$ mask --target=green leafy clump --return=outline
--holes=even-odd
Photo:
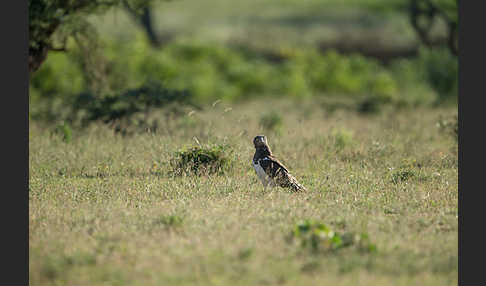
[[[150,125],[147,119],[151,109],[167,106],[172,103],[185,104],[189,104],[191,95],[185,91],[181,91],[168,89],[157,82],[150,82],[135,89],[130,89],[120,94],[112,94],[99,98],[91,93],[83,93],[76,97],[72,106],[73,110],[71,121],[80,120],[83,126],[92,121],[101,121],[105,123],[115,125],[115,131],[122,131],[129,126],[138,126],[144,129],[149,128],[155,132],[156,124]]]
[[[358,251],[369,252],[376,252],[376,245],[370,242],[369,235],[365,233],[357,234],[351,232],[339,233],[332,230],[325,224],[310,220],[304,220],[295,225],[289,236],[289,242],[296,243],[303,249],[309,250],[314,254],[333,252],[344,248],[353,247]]]
[[[79,58],[83,59],[78,47],[73,47],[72,52],[50,56],[30,80],[30,112],[34,118],[59,117],[61,111],[70,109],[57,107],[60,105],[70,107],[77,94],[92,94],[93,98],[100,99],[117,91],[134,90],[148,82],[156,82],[170,90],[184,90],[191,94],[191,103],[205,104],[221,99],[231,101],[238,101],[259,96],[289,96],[296,97],[311,96],[330,97],[335,94],[353,101],[360,113],[377,113],[386,105],[409,106],[429,105],[444,99],[453,99],[457,92],[457,59],[438,52],[430,52],[422,51],[417,58],[399,60],[387,66],[380,65],[378,61],[358,55],[343,55],[333,51],[322,52],[311,48],[302,48],[271,53],[281,59],[276,62],[267,54],[224,46],[212,45],[195,42],[171,42],[162,50],[151,49],[150,45],[143,35],[137,34],[134,41],[123,45],[112,41],[103,42],[103,53],[107,64],[100,65],[103,71],[98,78],[93,78],[93,73]],[[93,65],[101,61],[92,60]]]
[[[400,182],[404,182],[416,176],[415,172],[411,169],[403,169],[392,173],[391,177],[391,181],[395,184],[397,184]]]
[[[172,214],[174,215],[162,215],[155,219],[154,218],[153,225],[160,226],[162,226],[168,229],[174,229],[180,227],[182,224],[184,219],[182,216],[176,215]]]
[[[457,57],[453,56],[445,49],[439,49],[437,50],[425,50],[421,51],[418,63],[423,71],[426,80],[437,92],[439,97],[439,101],[446,101],[450,99],[457,99],[458,89],[458,62]]]
[[[214,145],[210,146],[195,146],[188,149],[183,149],[175,152],[174,156],[170,163],[172,167],[172,173],[175,175],[197,175],[199,176],[217,174],[223,174],[231,169],[233,165],[231,158],[232,151],[230,147],[226,145]]]
[[[281,132],[283,124],[283,120],[281,115],[278,113],[274,111],[261,115],[259,123],[261,127],[267,131],[275,132],[277,133]]]

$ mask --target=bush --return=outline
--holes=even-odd
[[[370,242],[368,235],[364,233],[360,234],[356,234],[351,232],[347,232],[342,234],[336,232],[329,228],[327,225],[310,220],[305,220],[296,224],[288,237],[288,241],[291,243],[296,243],[303,249],[309,250],[313,254],[332,252],[345,248],[353,246],[359,251],[368,252],[372,252],[376,251],[376,246]]]
[[[391,176],[391,180],[394,184],[398,184],[400,182],[404,182],[411,178],[415,177],[416,175],[414,171],[410,169],[402,169],[404,170],[399,170],[395,172],[393,172]]]
[[[183,149],[175,152],[174,156],[170,163],[172,167],[172,173],[175,175],[199,175],[197,176],[216,174],[223,174],[231,169],[233,164],[232,160],[230,158],[232,151],[230,147],[226,145],[213,145],[211,146],[197,146],[187,149]]]
[[[457,57],[452,56],[446,49],[421,49],[417,58],[410,60],[400,60],[393,63],[390,68],[394,78],[395,78],[401,91],[399,99],[401,105],[425,105],[433,103],[450,101],[454,102],[457,98],[458,86],[458,64]]]
[[[425,72],[425,76],[429,84],[437,91],[440,101],[444,101],[457,98],[458,90],[458,62],[457,57],[452,56],[449,51],[442,49],[437,50],[422,50],[419,59],[419,63]]]
[[[162,49],[153,49],[142,34],[137,34],[135,40],[122,45],[116,42],[104,42],[105,69],[102,82],[97,83],[107,86],[94,89],[89,83],[90,76],[85,74],[87,70],[79,59],[80,53],[75,50],[65,54],[51,54],[39,71],[34,74],[30,82],[31,100],[30,108],[32,119],[41,118],[41,114],[49,114],[51,119],[63,114],[64,106],[70,107],[77,93],[91,94],[95,98],[104,98],[105,94],[93,94],[103,89],[107,93],[119,93],[124,90],[135,90],[149,82],[157,83],[169,90],[185,90],[192,96],[191,103],[207,104],[219,99],[234,101],[262,95],[287,96],[328,96],[338,94],[351,98],[356,101],[360,112],[378,112],[385,104],[396,104],[400,106],[413,106],[433,103],[438,99],[446,99],[457,93],[457,60],[445,51],[421,51],[418,59],[396,61],[388,67],[381,65],[375,60],[358,55],[341,55],[333,50],[323,54],[312,48],[278,50],[280,61],[274,61],[267,55],[235,48],[192,42],[171,42]],[[42,104],[41,100],[51,100],[50,104]]]
[[[29,84],[29,115],[33,119],[37,120],[54,121],[58,118],[66,115],[66,110],[75,95],[87,89],[81,69],[71,60],[68,54],[58,53],[51,52],[45,63],[31,76]]]
[[[185,217],[173,214],[171,215],[162,215],[153,220],[153,225],[156,226],[162,226],[167,229],[175,229],[181,227],[183,223],[184,218]]]
[[[174,102],[189,104],[192,95],[184,91],[170,90],[165,88],[159,83],[154,83],[150,83],[135,89],[130,89],[119,95],[111,94],[101,98],[98,98],[94,95],[87,93],[83,93],[77,96],[73,104],[73,115],[70,120],[75,122],[77,116],[81,117],[82,124],[85,125],[90,122],[99,120],[109,124],[115,124],[115,131],[121,131],[130,125],[153,129],[154,126],[148,126],[147,117],[151,109],[162,107]],[[142,114],[143,116],[136,118],[136,114]]]

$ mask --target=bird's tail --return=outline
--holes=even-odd
[[[292,189],[295,192],[303,191],[307,191],[307,189],[297,181],[297,179],[289,173],[285,172],[281,172],[278,176],[277,181],[281,187],[288,188]]]

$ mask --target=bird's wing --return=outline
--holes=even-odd
[[[259,160],[259,162],[262,167],[265,171],[266,174],[272,178],[276,175],[279,169],[283,169],[284,171],[288,173],[288,170],[279,160],[272,156],[267,156]]]

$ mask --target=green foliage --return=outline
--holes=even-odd
[[[231,148],[227,145],[215,144],[217,145],[201,146],[195,146],[187,149],[183,149],[176,151],[170,163],[172,167],[172,174],[177,175],[193,175],[202,176],[216,174],[224,174],[232,168],[233,164],[231,157],[232,152]]]
[[[39,96],[52,98],[53,97],[68,97],[80,92],[84,91],[86,87],[83,76],[82,71],[68,54],[64,53],[51,53],[48,60],[45,63],[35,74],[33,74],[30,80],[30,87],[35,90]]]
[[[156,128],[156,126],[148,126],[147,116],[151,109],[165,106],[175,102],[184,104],[188,104],[190,100],[190,94],[184,91],[171,90],[167,89],[157,82],[152,82],[138,88],[128,90],[120,94],[110,94],[100,98],[88,93],[83,93],[77,96],[72,107],[74,112],[82,112],[81,119],[85,125],[90,122],[99,120],[105,123],[118,123],[117,129],[120,130],[123,126],[131,125],[140,126],[144,128]],[[140,114],[145,116],[137,117],[135,116]]]
[[[93,266],[97,264],[96,255],[94,254],[81,251],[77,251],[68,255],[60,255],[53,257],[47,257],[43,266],[42,271],[45,276],[51,280],[65,276],[67,272],[77,267],[88,266]]]
[[[440,100],[444,101],[450,99],[457,99],[458,93],[458,62],[457,57],[452,56],[447,50],[443,49],[441,50],[422,50],[418,62],[423,69],[425,73],[424,75],[426,80],[437,92]]]
[[[174,214],[172,215],[162,215],[157,218],[153,220],[153,225],[159,226],[159,225],[163,226],[168,229],[173,229],[178,228],[183,224],[184,218],[180,216]]]
[[[103,98],[107,94],[115,94],[125,90],[136,89],[148,82],[157,83],[170,90],[185,90],[190,94],[192,103],[207,104],[219,99],[231,101],[246,99],[251,97],[268,95],[300,97],[305,96],[331,96],[337,94],[351,98],[358,103],[358,111],[365,113],[379,112],[384,105],[411,106],[427,105],[436,102],[438,92],[440,98],[449,97],[457,91],[457,60],[445,53],[423,51],[417,60],[402,60],[392,64],[388,69],[375,61],[358,55],[344,56],[332,51],[322,54],[311,48],[293,49],[282,49],[279,53],[284,59],[279,62],[273,62],[261,55],[243,50],[194,42],[171,43],[162,50],[153,50],[146,39],[137,36],[136,40],[123,45],[112,42],[105,42],[105,63],[98,69],[86,69],[86,63],[79,59],[83,53],[76,48],[69,54],[53,54],[32,78],[30,83],[31,95],[31,110],[33,118],[42,118],[41,114],[63,109],[42,106],[42,102],[56,100],[68,107],[73,104],[74,94],[91,93],[93,98]]]
[[[140,39],[125,45],[107,44],[107,57],[110,64],[110,71],[106,83],[110,89],[122,89],[133,88],[149,80],[160,82],[171,89],[186,89],[193,94],[197,102],[210,102],[220,98],[232,100],[265,94],[269,95],[276,94],[300,96],[330,92],[337,92],[360,95],[368,92],[385,96],[392,96],[396,89],[391,76],[376,63],[358,56],[345,57],[333,52],[322,55],[314,50],[298,50],[289,55],[286,60],[280,63],[272,63],[259,55],[228,48],[194,43],[179,44],[175,43],[169,45],[162,51],[151,50],[145,39]],[[40,85],[44,80],[51,81],[63,77],[61,68],[54,71],[34,76],[32,87],[43,94],[47,88]],[[84,85],[82,90],[89,90],[89,79],[82,76],[83,67],[75,54],[67,54],[71,59],[71,69],[77,71],[76,81]],[[62,85],[55,90],[59,93],[70,91]],[[45,64],[51,66],[61,59],[49,59]]]
[[[97,13],[106,11],[110,7],[122,5],[127,5],[137,11],[151,2],[144,0],[118,0],[104,1],[90,0],[82,1],[44,0],[28,0],[29,20],[29,70],[33,72],[39,68],[47,56],[49,50],[55,49],[59,49],[63,50],[69,37],[80,35],[84,35],[88,39],[92,39],[96,37],[92,32],[93,30],[91,24],[83,19],[89,14]],[[57,48],[56,44],[62,45]]]
[[[283,124],[283,119],[281,115],[277,112],[276,111],[272,111],[261,115],[259,122],[260,126],[266,131],[274,132],[278,134],[281,132]]]
[[[75,95],[80,93],[86,90],[86,86],[82,70],[77,66],[67,54],[63,53],[51,53],[48,59],[40,69],[30,77],[29,94],[29,116],[35,120],[54,121],[62,119],[70,112],[69,108]]]
[[[314,254],[334,252],[340,249],[347,248],[353,246],[359,251],[366,252],[376,252],[376,246],[371,242],[367,233],[357,234],[350,232],[346,232],[342,234],[336,232],[331,229],[325,224],[310,220],[304,220],[295,225],[289,236],[289,241],[293,243],[297,242],[301,248],[309,251]]]
[[[401,182],[404,182],[416,176],[415,171],[411,169],[405,168],[407,169],[403,169],[393,172],[391,176],[391,181],[395,184],[397,184]]]

